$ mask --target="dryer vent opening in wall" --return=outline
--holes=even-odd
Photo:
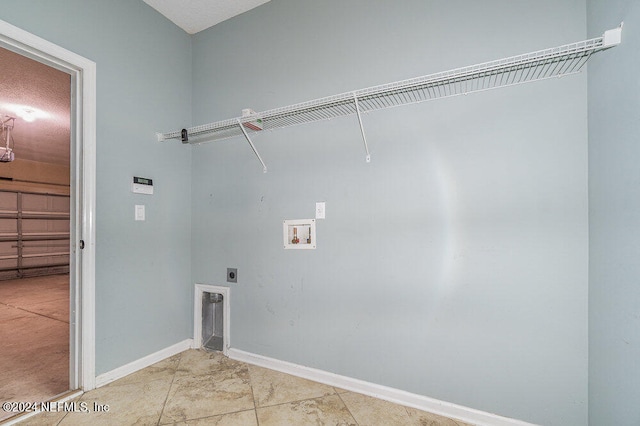
[[[222,351],[224,346],[224,329],[223,324],[224,320],[223,309],[224,311],[223,295],[220,293],[202,292],[202,346],[205,350],[218,351]]]
[[[194,324],[193,347],[198,349],[203,348],[207,350],[211,350],[222,351],[225,356],[230,347],[231,334],[230,331],[230,311],[231,289],[225,286],[218,286],[196,283],[194,291]]]

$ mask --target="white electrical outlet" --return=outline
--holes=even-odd
[[[325,202],[316,202],[316,211],[315,218],[318,219],[325,219]]]

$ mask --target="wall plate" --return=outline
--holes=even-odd
[[[283,220],[283,244],[285,249],[316,249],[316,219],[299,219],[297,220]]]
[[[145,221],[145,205],[135,205],[134,211],[135,215],[135,220],[138,221]]]
[[[227,282],[233,283],[237,283],[237,268],[227,268]]]

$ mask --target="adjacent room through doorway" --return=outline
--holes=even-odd
[[[46,401],[70,390],[70,221],[71,204],[70,200],[71,78],[69,74],[0,47],[0,63],[4,64],[0,87],[0,336],[4,344],[0,347],[0,399],[4,401]],[[12,414],[1,412],[0,421]]]

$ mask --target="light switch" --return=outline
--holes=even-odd
[[[325,219],[325,202],[317,202],[316,205],[316,213],[315,218],[318,219]]]
[[[138,221],[145,221],[145,205],[135,205],[135,220]]]

